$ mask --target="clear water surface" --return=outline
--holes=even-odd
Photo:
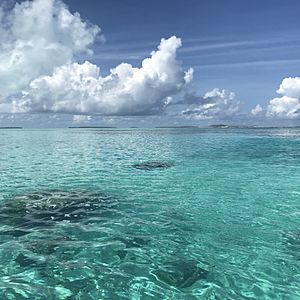
[[[0,299],[257,299],[300,299],[300,128],[274,128],[270,129],[144,129],[119,130],[81,129],[49,130],[0,130]]]

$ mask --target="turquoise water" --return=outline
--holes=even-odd
[[[0,130],[0,299],[300,299],[300,129],[204,129],[100,130],[79,129],[57,130]]]

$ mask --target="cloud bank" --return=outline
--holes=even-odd
[[[185,98],[185,103],[189,104],[189,108],[183,111],[182,110],[182,115],[189,118],[201,120],[211,119],[216,118],[221,119],[225,119],[237,115],[239,111],[240,102],[237,99],[235,93],[225,90],[221,90],[216,88],[206,93],[203,97],[200,97],[190,95]]]
[[[161,112],[170,102],[172,96],[182,91],[188,83],[192,81],[193,73],[192,69],[184,71],[176,57],[176,51],[181,45],[181,40],[174,36],[168,39],[162,39],[157,51],[153,51],[150,57],[143,60],[139,68],[126,63],[121,64],[112,69],[109,75],[103,77],[100,73],[100,67],[87,61],[82,64],[75,62],[76,55],[83,52],[90,53],[90,48],[100,31],[99,27],[83,21],[78,13],[72,14],[61,0],[35,0],[17,3],[13,9],[8,12],[1,8],[0,15],[0,112],[16,113],[37,112],[47,112],[81,114],[92,113],[104,115],[125,115],[156,114]]]
[[[169,104],[171,100],[171,96],[182,91],[187,84],[192,80],[192,70],[183,71],[180,63],[176,58],[176,51],[181,45],[181,40],[174,36],[168,39],[162,39],[157,51],[151,52],[151,57],[143,60],[141,68],[136,68],[129,64],[123,63],[112,69],[109,75],[104,77],[101,76],[99,67],[87,61],[82,64],[74,63],[64,65],[55,69],[53,74],[49,76],[42,76],[37,78],[31,82],[28,89],[23,92],[22,99],[16,104],[14,109],[23,112],[40,112],[83,113],[87,113],[91,112],[106,115],[124,115],[155,114],[161,112],[165,106]]]
[[[92,119],[92,117],[87,115],[73,115],[73,124],[80,124],[89,123]]]

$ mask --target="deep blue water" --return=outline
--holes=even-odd
[[[76,129],[54,130],[0,130],[0,299],[217,299],[300,299],[300,128],[265,129],[144,129],[118,130]]]

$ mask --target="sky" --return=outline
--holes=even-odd
[[[189,1],[167,0],[162,1],[114,0],[96,1],[64,0],[1,1],[0,23],[0,126],[49,127],[82,126],[137,126],[148,127],[164,125],[200,125],[221,123],[249,125],[254,124],[264,125],[277,124],[300,125],[300,23],[299,19],[300,5],[299,0],[254,0],[250,1],[232,0]]]

